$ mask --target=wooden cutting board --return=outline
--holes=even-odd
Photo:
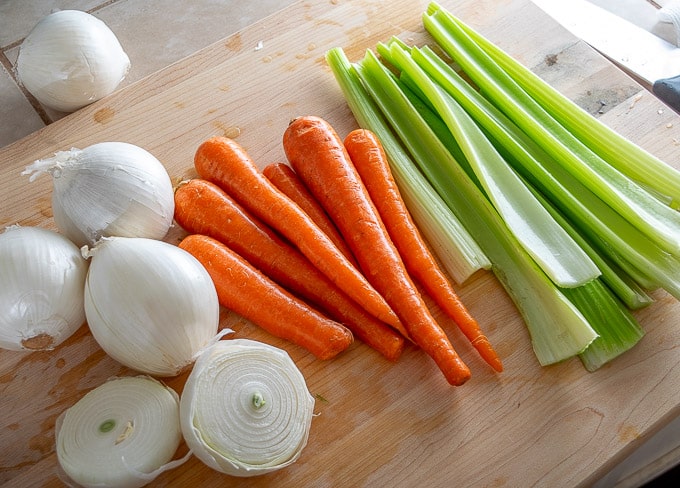
[[[234,328],[237,336],[265,341],[286,349],[305,375],[311,393],[318,398],[308,445],[298,463],[275,474],[244,480],[218,474],[194,458],[179,468],[161,475],[152,486],[352,487],[365,486],[585,486],[598,479],[680,412],[680,329],[677,325],[679,302],[663,293],[655,293],[656,303],[636,314],[648,334],[633,350],[593,374],[585,371],[578,359],[540,368],[533,354],[526,328],[509,298],[490,273],[480,273],[456,288],[501,354],[506,371],[496,375],[478,357],[449,321],[440,319],[474,376],[461,388],[449,387],[434,365],[420,350],[408,349],[398,364],[391,364],[359,342],[335,360],[322,362],[224,311],[223,323]],[[284,158],[280,140],[289,119],[302,114],[317,114],[329,120],[342,136],[357,126],[322,56],[327,49],[341,45],[354,61],[377,42],[397,34],[410,43],[428,42],[419,18],[428,3],[423,0],[376,1],[304,0],[0,151],[0,226],[17,223],[53,227],[50,208],[50,181],[45,176],[32,183],[19,173],[29,164],[56,151],[113,139],[138,144],[158,156],[176,181],[193,176],[192,155],[201,141],[215,134],[235,137],[261,166]],[[553,22],[527,0],[447,0],[443,4],[590,111],[661,158],[677,167],[680,119],[625,75]],[[111,376],[132,373],[104,354],[85,327],[54,351],[28,354],[0,350],[0,483],[7,487],[60,486],[54,449],[54,423],[62,411]],[[184,376],[166,381],[181,393]],[[182,231],[174,229],[166,239],[176,243]]]

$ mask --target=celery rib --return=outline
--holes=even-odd
[[[539,139],[545,151],[561,163],[585,185],[659,245],[669,252],[680,252],[680,215],[597,155],[558,122],[532,98],[476,44],[460,26],[460,21],[451,14],[440,8],[422,17],[426,29],[443,49],[454,59],[483,91],[486,97],[509,116],[521,129]]]
[[[546,210],[534,197],[473,120],[453,98],[434,83],[400,46],[393,44],[391,53],[398,67],[413,80],[433,106],[456,140],[490,200],[516,238],[556,284],[563,287],[579,286],[598,277],[601,273],[588,256],[554,220]]]
[[[676,209],[680,207],[680,171],[664,162],[588,113],[541,78],[467,25],[460,22],[461,27],[531,96],[547,109],[564,126],[604,159],[630,177],[646,185],[660,194],[672,198],[671,206]]]

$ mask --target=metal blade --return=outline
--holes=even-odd
[[[658,80],[680,75],[680,49],[668,42],[606,10],[585,0],[531,0],[540,8],[574,34],[617,64],[633,73],[651,85]]]

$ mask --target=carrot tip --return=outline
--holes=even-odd
[[[482,358],[497,372],[503,372],[503,367],[502,362],[498,355],[488,340],[487,336],[481,335],[471,342]]]

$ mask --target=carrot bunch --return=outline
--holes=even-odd
[[[415,283],[419,283],[441,309],[452,318],[486,362],[496,371],[502,371],[502,363],[488,340],[456,294],[412,220],[395,183],[380,142],[369,130],[355,130],[343,142],[326,120],[309,116],[293,120],[283,134],[283,148],[289,163],[272,163],[260,171],[244,149],[231,139],[216,136],[200,144],[193,162],[200,177],[180,185],[175,192],[175,221],[190,234],[180,245],[200,260],[214,279],[221,304],[274,334],[308,349],[320,359],[330,359],[350,346],[355,336],[391,361],[399,359],[408,338],[432,358],[451,385],[463,385],[472,375],[431,313]]]
[[[217,185],[201,178],[188,181],[175,190],[175,221],[190,233],[211,237],[245,260],[271,281],[269,288],[276,291],[281,287],[303,298],[349,329],[354,335],[392,361],[396,361],[403,350],[404,340],[396,331],[369,314],[346,295],[295,248],[277,235],[274,231],[248,212]],[[260,326],[271,314],[271,310],[276,301],[271,301],[270,292],[246,298],[242,293],[237,295],[249,303],[251,312],[245,316]],[[277,319],[280,325],[293,321],[292,328],[302,328],[294,314]],[[226,296],[220,299],[222,305],[237,312]],[[207,256],[196,255],[202,263]],[[253,289],[243,281],[242,288]],[[277,336],[282,337],[282,332],[273,332]],[[312,334],[321,335],[316,329]],[[296,301],[287,297],[285,301]],[[214,272],[219,275],[218,270],[214,267]],[[207,268],[214,266],[208,263]],[[219,291],[220,283],[216,283]]]

